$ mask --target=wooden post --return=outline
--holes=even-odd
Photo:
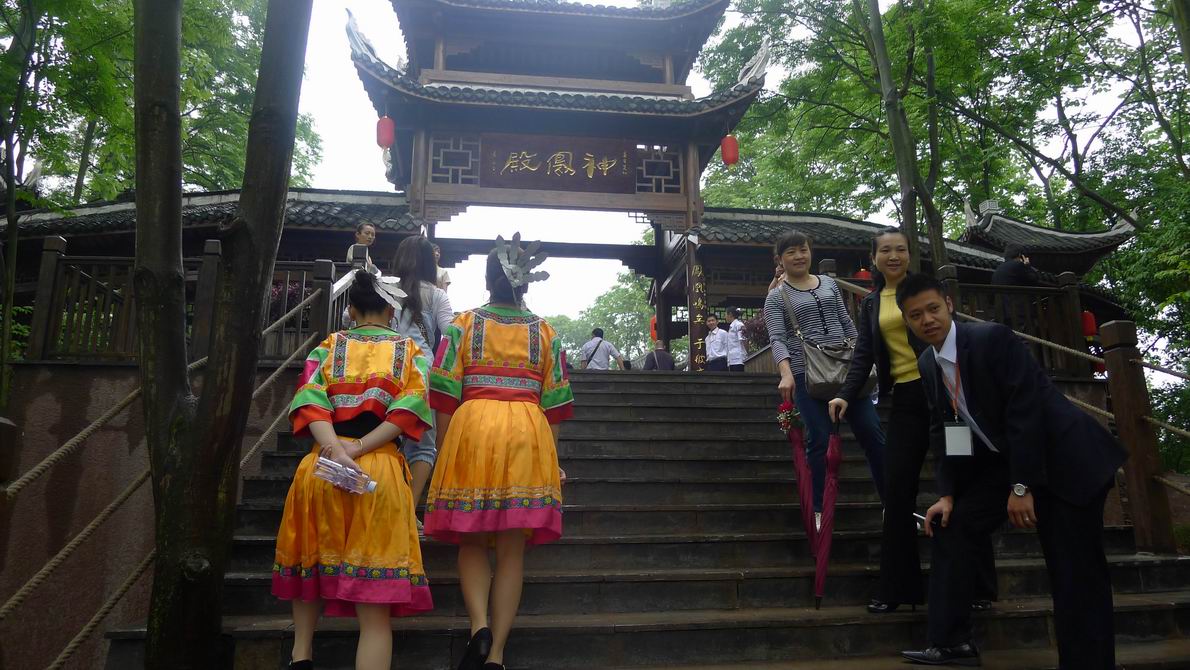
[[[1079,288],[1079,277],[1072,272],[1067,271],[1058,275],[1058,285],[1064,292],[1062,309],[1058,310],[1057,316],[1065,323],[1062,331],[1065,336],[1065,341],[1060,343],[1068,347],[1081,351],[1085,349],[1085,344],[1082,333],[1081,322],[1082,318],[1081,299]],[[1090,377],[1089,361],[1067,354],[1062,357],[1066,359],[1064,368],[1072,377]]]
[[[1142,367],[1132,362],[1141,358],[1137,348],[1136,325],[1128,321],[1113,321],[1101,326],[1100,335],[1104,349],[1111,403],[1119,436],[1130,455],[1124,466],[1137,550],[1158,553],[1176,553],[1176,547],[1173,535],[1171,513],[1167,491],[1154,477],[1162,471],[1154,427],[1141,418],[1151,413],[1149,395]]]
[[[320,297],[311,304],[310,326],[312,331],[318,334],[317,340],[320,341],[337,329],[335,325],[338,315],[332,313],[333,297],[333,286],[335,279],[335,269],[333,261],[321,259],[314,262],[312,289],[317,290],[322,289]]]
[[[368,246],[360,244],[353,244],[350,248],[348,258],[353,270],[358,269],[366,269],[368,253]]]
[[[687,278],[689,357],[689,370],[695,372],[704,371],[706,362],[705,340],[706,332],[706,279],[704,270],[697,256],[697,245],[688,235],[685,243],[687,247]]]
[[[955,311],[963,311],[961,301],[960,289],[957,274],[957,268],[950,264],[939,267],[935,273],[935,278],[939,280],[944,286],[954,305]]]
[[[211,328],[214,311],[215,294],[217,289],[219,269],[222,253],[222,246],[219,240],[205,240],[203,258],[198,277],[193,308],[193,319],[191,331],[191,345],[189,349],[189,357],[191,361],[206,357],[209,351]]]
[[[34,304],[34,309],[27,355],[30,360],[41,360],[52,347],[53,338],[57,336],[56,329],[52,333],[53,313],[55,303],[56,281],[58,273],[58,265],[65,252],[66,240],[58,235],[44,239],[43,249]]]
[[[819,274],[826,275],[833,278],[837,276],[837,263],[835,259],[822,259],[819,264]]]

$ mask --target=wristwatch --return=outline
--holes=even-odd
[[[1013,494],[1019,497],[1024,497],[1029,491],[1029,487],[1028,487],[1022,483],[1016,483],[1012,488]]]

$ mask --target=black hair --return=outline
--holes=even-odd
[[[727,309],[727,313],[736,318],[740,318],[742,313],[740,309],[735,307]]]
[[[774,246],[774,256],[780,258],[787,249],[795,247],[807,246],[812,248],[812,239],[806,234],[796,230],[790,230],[778,238]]]
[[[490,251],[487,259],[486,274],[486,280],[492,302],[501,302],[510,304],[519,305],[527,287],[523,286],[513,289],[504,271],[498,254],[499,248]]]
[[[356,309],[360,314],[372,314],[382,312],[390,304],[379,295],[376,278],[370,273],[365,270],[356,270],[354,281],[348,292],[348,298],[350,305]]]
[[[871,256],[874,262],[878,246],[878,241],[882,236],[895,234],[903,236],[908,244],[909,239],[907,234],[902,229],[895,227],[887,227],[877,231],[871,239]],[[882,272],[877,271],[873,273],[873,280],[874,290],[878,292],[884,289],[886,282]]]
[[[897,307],[903,310],[904,301],[912,297],[931,290],[936,291],[944,297],[948,296],[944,285],[934,277],[923,273],[909,275],[899,284],[896,294]]]
[[[592,329],[592,337],[604,338],[604,332],[602,328],[597,328]]]
[[[400,278],[400,287],[407,295],[403,307],[411,311],[414,322],[421,325],[421,314],[424,308],[422,301],[420,287],[421,282],[427,282],[432,285],[436,285],[437,275],[437,266],[434,258],[432,244],[423,236],[410,236],[403,240],[398,247],[392,263],[393,274]]]
[[[717,321],[720,320],[717,314],[713,313],[708,313],[705,318],[708,319],[713,318],[717,320]]]
[[[373,227],[374,230],[377,230],[376,225],[370,222],[362,222],[356,225],[355,231],[358,235],[364,228],[368,226]]]
[[[1025,249],[1018,245],[1014,244],[1010,244],[1005,247],[1004,256],[1005,260],[1014,260],[1022,256],[1026,255]]]

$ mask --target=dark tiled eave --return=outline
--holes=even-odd
[[[1097,258],[1109,253],[1135,235],[1135,227],[1122,220],[1106,231],[1087,233],[1066,232],[1037,226],[998,214],[986,214],[974,225],[968,226],[961,240],[1000,251],[1011,245],[1017,245],[1034,254],[1090,254]]]
[[[392,91],[411,100],[443,105],[479,106],[572,112],[594,112],[632,115],[689,118],[712,114],[716,111],[750,103],[763,87],[763,76],[703,98],[692,100],[668,98],[570,92],[536,91],[450,85],[425,85],[384,63],[353,56],[357,71],[375,107],[384,110],[386,93]]]
[[[313,189],[291,189],[287,201],[285,227],[291,229],[353,230],[358,223],[371,223],[383,231],[416,233],[421,227],[407,216],[408,209],[403,196],[395,194]],[[129,233],[135,230],[136,220],[135,201],[120,201],[87,204],[64,213],[42,211],[27,213],[18,223],[21,237],[67,236],[97,234]],[[223,191],[185,194],[183,202],[183,226],[187,228],[213,227],[230,221],[236,212],[239,191]]]
[[[683,2],[676,2],[664,7],[620,7],[553,0],[433,0],[433,4],[454,8],[488,10],[498,10],[521,13],[544,14],[556,14],[587,17],[614,18],[649,20],[672,20],[698,14],[720,6],[724,8],[729,4],[726,0],[690,0]],[[392,4],[400,15],[402,0],[393,0]]]

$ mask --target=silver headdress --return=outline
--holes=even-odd
[[[548,254],[544,252],[539,252],[541,245],[539,241],[531,242],[526,248],[521,249],[520,244],[521,238],[519,232],[514,234],[511,243],[498,236],[496,242],[497,255],[503,270],[511,285],[515,289],[525,286],[532,282],[544,280],[549,277],[549,273],[544,271],[532,272],[533,269],[539,266],[548,258]]]

